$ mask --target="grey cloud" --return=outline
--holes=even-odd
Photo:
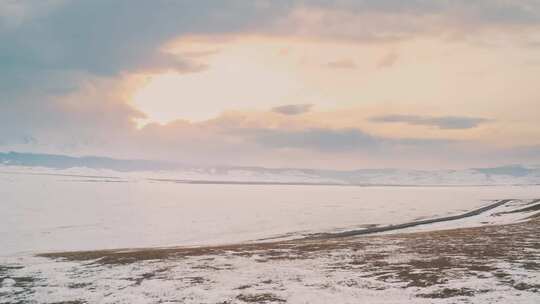
[[[393,0],[383,0],[361,1],[351,0],[333,1],[322,0],[318,1],[311,1],[309,5],[330,9],[338,9],[355,13],[370,12],[415,15],[422,15],[445,16],[456,21],[456,24],[463,23],[471,23],[487,25],[504,24],[538,24],[540,21],[540,3],[535,0],[503,0],[499,1],[485,0],[478,0],[474,1],[464,0],[444,0],[440,1],[426,0],[413,0],[409,1]]]
[[[18,67],[37,70],[46,69],[81,70],[100,75],[112,75],[124,71],[137,69],[149,64],[166,67],[177,66],[181,71],[187,63],[159,51],[162,44],[180,35],[187,33],[210,33],[214,34],[240,31],[263,24],[280,8],[276,6],[269,10],[265,10],[251,2],[235,1],[198,1],[194,3],[190,1],[97,1],[68,1],[51,4],[51,8],[36,14],[16,27],[6,28],[0,32],[0,39],[4,42],[0,50],[0,67]]]
[[[540,4],[536,1],[516,0],[488,1],[429,1],[425,0],[317,1],[214,1],[208,0],[190,1],[96,0],[90,1],[30,0],[26,1],[0,1],[0,144],[21,143],[31,145],[40,144],[50,148],[76,147],[113,149],[114,143],[121,145],[125,140],[132,141],[134,152],[143,143],[152,142],[136,130],[133,120],[143,115],[131,106],[107,95],[111,88],[95,85],[89,97],[66,102],[59,99],[67,94],[84,91],[86,86],[96,81],[113,81],[125,73],[142,70],[173,69],[179,72],[196,72],[205,68],[200,56],[187,55],[178,57],[159,51],[163,44],[181,36],[190,34],[273,33],[281,31],[288,35],[304,34],[282,20],[291,18],[291,13],[300,8],[319,8],[348,13],[363,22],[362,14],[382,14],[384,18],[367,18],[366,29],[353,26],[340,18],[325,20],[324,25],[330,29],[324,33],[307,32],[306,35],[329,35],[338,37],[344,28],[351,29],[350,37],[361,39],[365,37],[401,37],[425,32],[425,28],[455,27],[470,29],[472,24],[480,27],[493,26],[498,29],[505,25],[540,25]],[[408,143],[376,138],[359,130],[340,130],[311,129],[302,131],[272,130],[261,131],[256,139],[267,137],[273,147],[304,147],[315,150],[347,150],[384,145],[426,145],[412,140]],[[409,118],[407,123],[432,125],[442,128],[463,128],[475,126],[483,122],[473,118],[413,119]],[[191,155],[200,155],[203,147],[189,141],[182,142],[172,155],[189,147],[195,151]],[[159,134],[167,139],[155,145],[165,151],[169,140],[175,140],[182,128],[176,128],[166,135]],[[242,144],[231,148],[230,155],[246,156]],[[213,153],[213,143],[222,143],[217,135],[205,146],[207,153]],[[290,115],[304,111],[295,107],[281,111]],[[207,130],[200,124],[192,127]]]
[[[219,34],[245,32],[274,32],[283,22],[298,8],[316,8],[355,13],[401,14],[414,19],[416,15],[443,16],[454,21],[444,26],[457,26],[471,22],[491,24],[540,24],[540,4],[535,1],[467,1],[400,1],[394,0],[352,1],[243,1],[239,0],[225,1],[154,1],[128,0],[110,1],[101,0],[89,1],[33,1],[29,0],[3,3],[0,9],[8,13],[0,14],[0,90],[23,90],[31,86],[40,86],[41,81],[50,82],[47,75],[51,72],[76,72],[104,76],[114,76],[123,72],[144,69],[174,68],[182,72],[198,71],[205,67],[189,56],[179,58],[160,52],[159,48],[166,42],[185,34]],[[358,37],[401,37],[439,26],[401,20],[391,22],[383,17],[374,25],[359,29]],[[338,25],[348,20],[327,20],[333,22],[329,32],[340,37]],[[333,67],[354,68],[354,62],[338,61],[328,64]],[[67,90],[77,87],[58,81],[52,85]],[[296,33],[295,27],[286,26],[281,30],[291,34]],[[428,18],[434,22],[443,18]]]
[[[158,1],[124,0],[114,1],[96,0],[92,1],[19,1],[15,4],[0,6],[9,13],[0,14],[0,24],[10,24],[0,27],[0,79],[19,83],[22,87],[35,84],[34,79],[39,75],[45,76],[50,71],[79,71],[97,75],[116,75],[122,72],[148,68],[175,68],[180,71],[197,71],[201,67],[190,60],[190,56],[177,58],[158,51],[162,44],[184,34],[218,34],[257,31],[270,32],[297,8],[317,8],[348,12],[390,14],[400,14],[413,18],[417,15],[442,16],[453,21],[445,26],[456,26],[473,22],[497,25],[506,24],[540,24],[540,4],[536,1],[469,1],[404,1],[390,0],[356,1],[215,1],[207,0],[195,1]],[[359,33],[358,37],[366,36],[397,37],[423,31],[426,24],[409,23],[401,19],[392,23],[383,18],[375,25],[366,27],[367,33]],[[333,67],[354,68],[354,61],[336,61],[328,64]],[[285,27],[287,34],[295,33],[295,28]],[[338,23],[346,20],[328,20]],[[432,25],[427,28],[437,28],[440,26]],[[433,18],[435,23],[442,18]],[[329,26],[337,30],[341,27]],[[29,79],[24,75],[32,75]]]
[[[65,1],[61,0],[39,1],[4,2],[0,4],[0,104],[0,134],[4,144],[23,141],[28,136],[43,138],[47,132],[56,136],[66,133],[81,131],[81,136],[66,136],[66,140],[93,141],[92,130],[97,133],[108,127],[110,136],[132,132],[132,120],[140,115],[132,106],[107,97],[109,88],[96,87],[91,100],[72,101],[69,106],[58,100],[66,95],[79,92],[96,81],[115,81],[124,74],[136,71],[171,69],[184,73],[197,72],[205,68],[204,62],[192,56],[175,56],[161,51],[161,47],[167,42],[186,34],[215,34],[241,32],[260,27],[288,9],[286,5],[263,6],[259,1],[155,1],[125,0]],[[88,134],[88,140],[83,139],[83,134]],[[81,109],[89,112],[80,114]]]
[[[419,125],[436,127],[442,129],[469,129],[477,127],[481,124],[490,121],[489,119],[473,117],[457,116],[448,116],[434,117],[428,116],[406,115],[386,115],[371,118],[369,121],[381,123],[405,123],[413,125]]]
[[[393,66],[396,62],[398,58],[398,57],[397,53],[393,52],[390,52],[384,56],[378,61],[377,66],[378,68],[382,68],[389,67]]]
[[[293,104],[291,105],[285,105],[272,108],[272,112],[278,113],[286,115],[298,115],[303,114],[309,112],[313,108],[313,104]]]
[[[314,150],[319,151],[349,151],[362,148],[371,149],[379,145],[380,141],[376,138],[357,129],[344,129],[338,130],[318,128],[313,129],[297,130],[277,130],[273,129],[257,130],[255,140],[260,144],[268,147],[277,148],[297,148]]]
[[[273,121],[260,121],[255,125],[251,123],[249,117],[244,115],[222,115],[214,119],[200,122],[179,121],[163,126],[154,124],[146,126],[142,131],[152,133],[151,137],[155,137],[159,134],[167,134],[171,140],[182,140],[190,137],[209,142],[219,146],[226,142],[233,143],[248,150],[252,145],[263,147],[265,151],[273,151],[277,149],[295,149],[299,150],[326,153],[330,154],[334,152],[347,153],[378,151],[384,154],[392,153],[399,149],[436,149],[456,143],[454,141],[443,139],[417,138],[389,138],[368,133],[358,128],[333,128],[308,126],[292,128],[284,125],[274,126]]]
[[[291,128],[284,126],[274,126],[272,121],[259,121],[254,125],[242,115],[235,117],[223,115],[212,120],[199,122],[177,121],[165,125],[150,124],[138,130],[119,125],[128,121],[118,121],[118,117],[113,115],[100,121],[94,121],[84,115],[90,111],[77,108],[70,109],[71,120],[82,122],[83,126],[54,133],[37,131],[19,139],[20,146],[12,145],[0,146],[0,150],[16,150],[20,147],[27,151],[31,147],[34,152],[77,153],[130,158],[155,159],[181,161],[186,163],[215,164],[262,164],[289,165],[332,166],[338,163],[345,165],[351,161],[371,160],[386,163],[390,162],[407,163],[413,159],[425,165],[429,161],[436,163],[452,160],[458,163],[478,156],[479,149],[475,143],[442,139],[406,138],[389,138],[367,133],[360,129],[354,128],[337,129],[318,127]],[[106,113],[113,113],[102,106],[91,110]],[[489,156],[497,155],[497,151],[489,150]],[[59,117],[48,117],[52,124]],[[105,124],[97,130],[94,125]]]
[[[453,141],[442,139],[405,138],[397,139],[377,136],[366,133],[360,129],[354,128],[335,129],[325,128],[308,128],[300,130],[270,129],[244,130],[246,136],[263,146],[271,148],[289,148],[309,150],[323,152],[338,152],[353,153],[356,151],[371,152],[376,151],[386,151],[383,153],[392,153],[401,148],[418,148],[422,149],[427,148],[434,149],[443,147],[453,143]]]
[[[449,0],[436,1],[430,0],[401,1],[397,0],[367,1],[348,0],[338,1],[330,1],[322,0],[308,2],[302,7],[306,10],[312,10],[317,17],[310,19],[310,14],[299,14],[298,20],[293,20],[284,26],[283,31],[293,31],[301,34],[328,37],[332,39],[350,39],[361,42],[386,41],[393,41],[417,38],[423,36],[435,36],[454,39],[459,37],[472,42],[481,39],[481,34],[488,30],[496,29],[498,33],[512,34],[516,28],[531,28],[537,31],[540,24],[540,3],[535,0],[504,0],[500,1],[482,0],[475,1],[457,0],[453,1]],[[527,41],[530,37],[524,37],[520,40]],[[302,24],[307,19],[309,24]]]
[[[501,155],[508,159],[512,159],[517,162],[521,160],[527,160],[534,159],[540,167],[540,145],[530,145],[528,146],[522,146],[510,148],[500,151]]]

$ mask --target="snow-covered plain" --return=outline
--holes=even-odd
[[[286,242],[230,245],[224,247],[148,249],[46,254],[41,256],[22,255],[0,258],[0,303],[209,303],[387,303],[526,303],[535,304],[540,302],[540,276],[539,270],[540,254],[538,230],[540,222],[537,218],[505,226],[485,226],[474,228],[407,234],[316,240],[299,240]],[[513,210],[517,207],[531,206],[532,202],[517,201],[501,206],[501,210]]]
[[[226,180],[221,176],[174,175],[169,172],[120,172],[77,168],[62,170],[42,168],[0,167],[0,303],[356,303],[360,300],[371,303],[536,303],[540,300],[538,231],[539,219],[526,220],[538,211],[540,189],[538,185],[474,186],[476,179],[469,180],[471,185],[437,186],[377,186],[219,183],[189,184],[177,180]],[[511,199],[475,216],[398,230],[409,234],[381,233],[366,237],[313,239],[314,234],[366,229],[374,225],[383,226],[460,214],[505,199]],[[301,174],[254,177],[246,173],[228,175],[228,181],[286,181],[290,183],[335,183]],[[61,251],[113,249],[130,248],[117,250],[65,253]],[[269,242],[260,241],[296,239],[304,236],[309,238],[291,241]],[[220,247],[188,247],[196,245],[215,245],[234,244]],[[509,184],[515,184],[515,180],[508,176]]]
[[[186,184],[155,180],[156,175],[82,169],[60,170],[8,167],[0,172],[0,213],[2,217],[0,224],[0,256],[26,252],[37,252],[187,245],[209,245],[242,242],[275,237],[298,237],[306,234],[356,229],[371,225],[384,225],[401,223],[418,219],[459,213],[485,205],[497,199],[514,198],[540,198],[540,186],[408,187],[389,186],[367,187],[309,185],[260,185]]]

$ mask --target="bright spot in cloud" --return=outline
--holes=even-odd
[[[164,123],[177,119],[198,120],[203,120],[211,118],[226,110],[235,109],[267,109],[290,100],[306,98],[304,85],[299,74],[299,62],[294,58],[289,58],[283,54],[284,45],[280,43],[264,41],[256,38],[251,38],[244,41],[224,41],[220,42],[210,41],[205,44],[198,44],[198,50],[191,45],[189,40],[179,42],[172,51],[181,56],[192,56],[192,60],[201,61],[209,67],[205,70],[195,73],[180,74],[171,72],[160,74],[148,75],[148,81],[134,93],[133,100],[134,105],[147,114],[149,120]]]

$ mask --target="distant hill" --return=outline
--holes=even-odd
[[[211,167],[196,167],[170,162],[146,160],[126,160],[93,156],[75,157],[62,155],[10,152],[0,153],[0,165],[16,167],[37,167],[80,172],[105,169],[121,172],[146,172],[143,176],[162,178],[173,181],[192,181],[229,182],[282,183],[335,184],[358,185],[477,185],[540,184],[540,167],[534,167],[519,165],[513,165],[485,168],[475,168],[459,170],[426,170],[392,169],[324,170],[312,169],[215,166]]]
[[[11,152],[3,153],[0,152],[0,164],[12,166],[41,167],[60,169],[65,169],[77,167],[97,169],[108,169],[118,171],[133,171],[162,170],[171,169],[173,166],[178,169],[179,165],[165,162],[144,160],[124,160],[105,157],[88,156],[80,157],[74,157],[62,155]]]
[[[533,169],[527,168],[520,165],[507,165],[509,166],[504,166],[489,168],[478,168],[474,169],[474,170],[490,175],[506,175],[518,177],[526,176],[530,174],[535,172],[535,170]]]

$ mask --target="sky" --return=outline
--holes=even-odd
[[[458,168],[514,164],[540,164],[540,0],[321,0],[141,1],[0,0],[0,150],[163,160],[192,164],[348,169],[359,168]]]

